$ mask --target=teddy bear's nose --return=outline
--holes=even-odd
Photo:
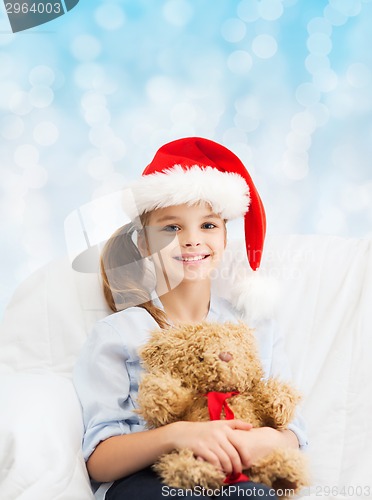
[[[223,361],[228,362],[233,359],[233,355],[231,353],[227,352],[222,352],[219,354],[219,358]]]

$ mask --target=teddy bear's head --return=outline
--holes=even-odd
[[[253,331],[248,328],[244,323],[204,323],[182,325],[154,331],[149,341],[140,351],[144,368],[153,372],[167,373],[181,380],[184,386],[201,392],[218,391],[247,391],[263,377],[263,373],[260,363]]]

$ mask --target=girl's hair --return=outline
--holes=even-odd
[[[132,238],[136,226],[132,222],[119,228],[109,239],[106,243],[101,254],[100,263],[100,268],[103,286],[103,291],[105,299],[108,305],[113,312],[117,312],[135,306],[141,307],[147,310],[159,325],[162,328],[169,326],[165,313],[151,302],[151,292],[145,285],[146,264]],[[149,214],[145,214],[140,217],[142,227],[144,227],[148,220]]]

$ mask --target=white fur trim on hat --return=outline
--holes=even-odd
[[[244,215],[248,210],[250,202],[249,188],[245,180],[237,173],[223,172],[211,167],[202,167],[195,165],[185,170],[180,164],[173,167],[153,174],[145,175],[129,186],[133,193],[137,213],[132,215],[138,215],[159,208],[184,204],[193,204],[200,201],[208,202],[215,213],[228,220]]]

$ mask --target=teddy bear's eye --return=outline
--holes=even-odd
[[[204,357],[202,356],[198,356],[198,360],[201,362],[205,361],[204,360]]]

